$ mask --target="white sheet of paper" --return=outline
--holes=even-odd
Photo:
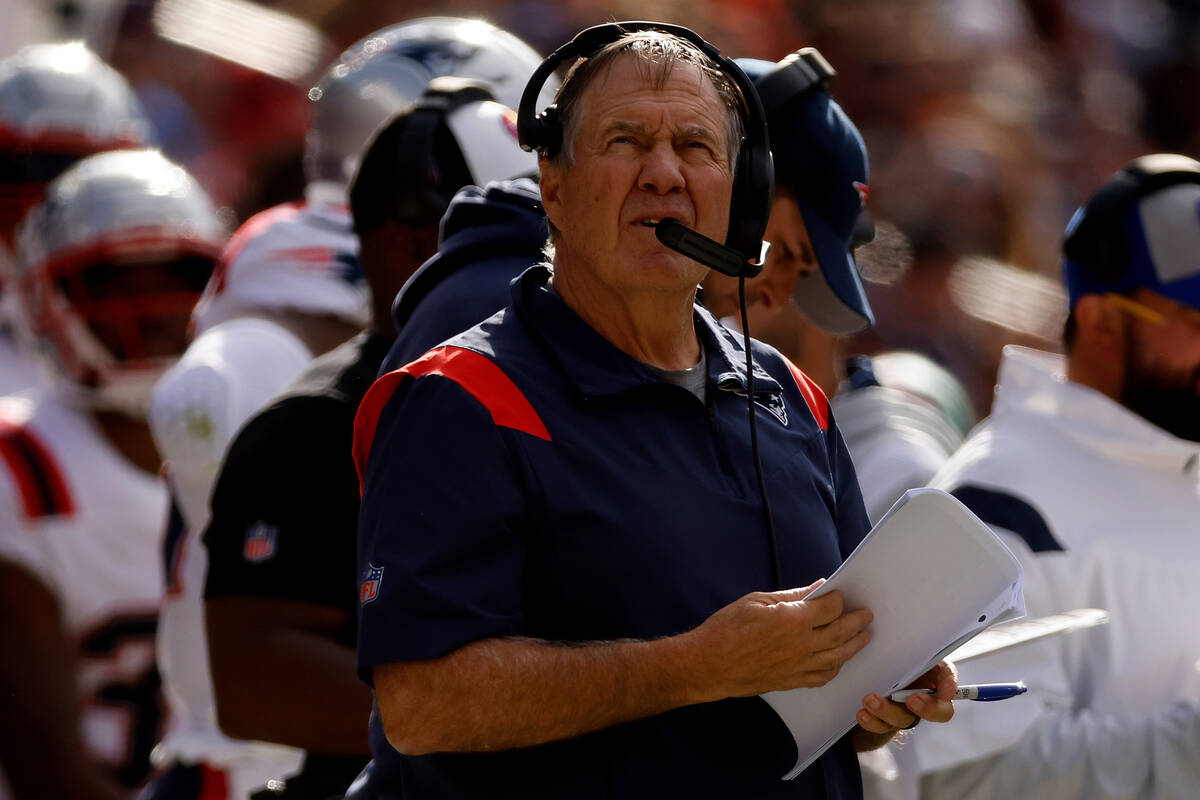
[[[1109,613],[1103,609],[1083,608],[1057,614],[1002,623],[982,632],[966,643],[945,656],[948,661],[961,662],[983,655],[1048,637],[1109,623]]]
[[[959,501],[939,489],[910,489],[869,533],[839,569],[810,596],[816,597],[837,589],[843,592],[846,610],[869,607],[874,615],[871,643],[844,665],[837,676],[824,686],[767,693],[762,696],[787,725],[798,747],[797,765],[783,779],[794,778],[856,724],[854,716],[869,692],[887,693],[903,687],[986,627],[1024,615],[1021,565],[997,536]]]

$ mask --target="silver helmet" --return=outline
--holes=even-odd
[[[476,80],[486,85],[498,102],[516,109],[526,82],[543,58],[517,37],[485,21],[446,17],[427,17],[403,22],[374,32],[344,51],[308,95],[314,103],[305,159],[306,174],[309,181],[328,181],[346,187],[354,175],[362,150],[376,129],[385,121],[417,100],[431,79],[442,75]],[[544,93],[548,105],[558,84],[550,80]]]
[[[105,150],[144,145],[150,140],[151,127],[133,91],[125,79],[80,42],[29,45],[0,63],[0,142],[6,150],[19,146],[41,150],[56,149],[84,155]]]
[[[152,384],[186,347],[188,318],[227,236],[227,229],[202,187],[182,168],[171,162],[154,149],[104,152],[83,159],[48,185],[43,201],[24,220],[17,234],[18,295],[24,324],[69,391],[88,406],[143,416]]]
[[[44,185],[81,157],[106,150],[144,146],[151,140],[151,127],[135,95],[125,79],[80,42],[30,45],[0,62],[0,221],[5,232],[11,231],[25,211],[40,198]]]

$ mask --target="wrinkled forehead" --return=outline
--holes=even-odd
[[[724,139],[725,118],[728,112],[718,91],[699,66],[688,62],[652,60],[637,53],[621,53],[598,72],[582,91],[579,103],[584,127],[610,118],[632,115],[636,102],[650,100],[671,111],[681,120],[690,119],[691,123],[710,127],[715,135]]]

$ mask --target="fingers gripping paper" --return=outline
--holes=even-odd
[[[842,590],[846,610],[868,607],[874,613],[870,643],[842,667],[838,675],[825,686],[767,693],[762,696],[785,722],[798,747],[797,766],[783,778],[794,778],[855,725],[855,716],[864,696],[871,692],[886,694],[909,684],[945,656],[992,624],[1024,616],[1021,567],[1014,556],[992,531],[959,501],[938,489],[910,489],[868,534],[841,567],[809,597],[814,598],[835,590]]]

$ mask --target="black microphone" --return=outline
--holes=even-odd
[[[763,268],[770,245],[765,240],[757,262],[748,261],[743,254],[733,248],[709,238],[683,225],[679,220],[672,218],[664,218],[655,226],[657,239],[668,247],[706,266],[732,277],[753,277],[759,274]]]

